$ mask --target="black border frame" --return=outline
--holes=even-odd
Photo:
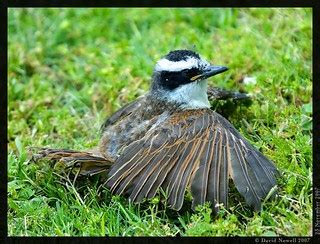
[[[96,0],[23,0],[0,0],[0,15],[1,19],[0,30],[2,34],[0,36],[0,91],[4,93],[0,98],[0,120],[1,124],[0,137],[0,220],[0,243],[17,243],[30,241],[33,243],[54,242],[59,243],[64,242],[79,243],[95,241],[103,242],[107,241],[125,243],[148,243],[153,242],[157,243],[162,242],[172,243],[178,241],[190,242],[223,243],[312,243],[320,243],[320,145],[320,105],[316,102],[320,101],[320,53],[319,49],[320,39],[320,4],[316,5],[316,0],[291,0],[286,1],[276,0],[255,0],[257,1],[244,0],[240,2],[217,0],[215,2],[186,0],[182,2],[175,0],[152,1],[142,0],[138,1]],[[116,237],[89,237],[85,238],[77,237],[8,237],[7,214],[7,149],[7,127],[8,123],[7,118],[7,81],[8,55],[7,51],[8,39],[7,29],[8,27],[8,8],[20,8],[23,7],[299,7],[312,8],[313,16],[313,38],[312,42],[313,56],[313,72],[312,76],[313,84],[313,189],[313,237],[204,237],[194,238],[168,237],[149,237],[151,238],[141,237],[124,238]]]

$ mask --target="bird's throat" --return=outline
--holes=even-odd
[[[169,102],[173,102],[178,104],[180,108],[187,109],[191,109],[210,108],[210,104],[207,95],[207,82],[205,79],[204,81],[194,82],[187,84],[181,86],[171,91],[166,92],[165,96]]]

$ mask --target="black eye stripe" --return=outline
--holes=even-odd
[[[160,73],[158,79],[160,80],[158,81],[161,86],[162,87],[168,90],[172,90],[180,86],[191,82],[190,77],[187,73],[179,71],[180,72],[172,72],[164,71]]]
[[[193,68],[191,69],[187,69],[183,71],[186,75],[190,78],[201,73],[201,71],[197,68]]]

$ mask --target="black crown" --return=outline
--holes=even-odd
[[[189,57],[193,57],[199,59],[200,59],[200,57],[196,52],[189,50],[173,50],[175,51],[171,51],[164,57],[167,59],[171,61],[178,61],[185,60]]]

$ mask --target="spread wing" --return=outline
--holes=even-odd
[[[218,209],[217,203],[222,203],[227,207],[228,187],[229,175],[233,180],[237,189],[244,197],[247,203],[257,210],[261,209],[261,201],[276,183],[275,176],[277,170],[271,162],[245,140],[227,120],[220,115],[208,109],[202,110],[192,110],[174,113],[158,127],[149,131],[143,138],[130,144],[122,153],[110,170],[107,185],[114,193],[129,195],[129,199],[135,202],[139,202],[145,198],[152,198],[161,186],[167,194],[169,207],[179,210],[182,206],[186,189],[189,185],[193,198],[193,207],[208,201],[212,202],[216,212]]]

